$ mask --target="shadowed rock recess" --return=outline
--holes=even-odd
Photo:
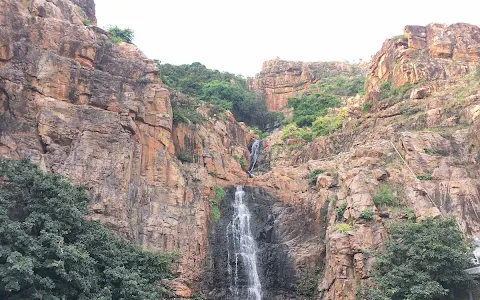
[[[406,26],[402,35],[388,39],[368,65],[331,62],[308,63],[273,60],[266,62],[258,76],[248,80],[250,90],[266,95],[266,105],[272,111],[283,110],[289,97],[321,92],[324,78],[365,77],[365,96],[339,96],[339,107],[330,109],[342,116],[338,129],[328,135],[305,139],[298,135],[283,136],[281,129],[264,138],[253,178],[246,175],[250,157],[247,146],[256,135],[228,112],[221,116],[211,116],[208,106],[202,105],[196,110],[206,120],[199,124],[173,124],[171,102],[185,96],[165,86],[159,78],[157,66],[133,44],[111,42],[106,32],[96,26],[94,0],[0,0],[0,158],[29,158],[46,171],[68,176],[75,184],[85,184],[92,198],[89,218],[98,220],[122,236],[154,251],[178,251],[180,258],[174,270],[177,279],[166,281],[177,299],[190,299],[196,295],[209,299],[231,299],[231,278],[227,231],[233,217],[236,186],[244,186],[244,203],[250,214],[250,232],[255,244],[256,264],[263,299],[358,299],[361,288],[370,285],[375,252],[382,249],[389,223],[397,220],[454,217],[467,240],[480,236],[480,67],[480,28],[469,24]],[[375,194],[386,185],[398,202],[394,208],[374,202]],[[239,293],[248,284],[240,263],[238,279]],[[226,198],[217,203],[213,200],[219,187],[227,191]]]

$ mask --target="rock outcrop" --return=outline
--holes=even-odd
[[[281,60],[277,59],[267,61],[263,63],[262,71],[253,78],[249,78],[248,83],[249,89],[265,95],[267,109],[270,111],[277,111],[283,109],[287,104],[287,99],[305,90],[322,78],[343,75],[349,76],[362,74],[364,65],[355,66],[344,62],[298,62]]]
[[[477,67],[480,57],[480,28],[474,25],[460,23],[449,25],[432,23],[426,26],[405,26],[403,35],[386,40],[380,50],[371,61],[367,75],[366,92],[368,100],[378,100],[382,83],[390,81],[393,88],[399,87],[407,83],[414,84],[439,80],[460,79]]]

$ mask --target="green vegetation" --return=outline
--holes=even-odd
[[[196,110],[199,105],[195,99],[191,97],[179,97],[171,100],[172,109],[173,117],[173,123],[176,124],[180,123],[191,124],[198,124],[204,122],[205,118]]]
[[[361,219],[368,220],[372,220],[374,216],[374,212],[372,210],[368,209],[361,211],[359,218],[360,217]]]
[[[310,128],[300,128],[295,124],[288,124],[283,128],[282,133],[282,137],[281,137],[284,141],[289,138],[293,137],[297,139],[301,139],[307,142],[311,142],[313,140],[313,136],[312,132]]]
[[[297,287],[297,290],[300,295],[309,296],[314,296],[316,293],[319,279],[318,276],[309,275],[311,276],[307,276],[307,278],[300,280]]]
[[[341,127],[345,118],[345,113],[344,111],[340,111],[336,116],[328,115],[330,116],[319,117],[312,123],[312,127],[313,135],[316,136],[326,136],[332,133]]]
[[[352,225],[345,223],[339,223],[341,224],[336,224],[336,230],[341,233],[345,233],[352,230],[353,229]]]
[[[394,194],[392,189],[387,185],[385,184],[380,187],[376,192],[373,198],[373,200],[374,204],[378,207],[387,206],[395,206],[399,204],[399,202],[397,198]]]
[[[320,169],[316,169],[312,171],[310,175],[310,179],[309,181],[311,185],[315,185],[318,177],[319,175],[325,172],[325,170]]]
[[[186,153],[186,152],[181,150],[177,155],[177,157],[180,161],[185,162],[191,163],[195,161],[195,156],[192,154]]]
[[[433,175],[429,174],[424,173],[424,174],[417,175],[417,179],[422,180],[432,180],[432,176]]]
[[[189,106],[198,106],[202,101],[212,105],[211,114],[219,116],[226,110],[230,110],[238,121],[242,121],[249,125],[264,128],[267,124],[281,121],[284,115],[277,113],[269,113],[266,108],[265,102],[262,95],[258,95],[252,92],[248,91],[245,78],[239,75],[209,69],[200,63],[196,62],[189,64],[179,65],[163,64],[156,59],[156,64],[160,71],[159,75],[162,81],[168,86],[183,93],[194,99],[195,103],[190,103],[190,105],[185,105],[184,109],[188,109]],[[174,110],[174,118],[178,112]]]
[[[126,29],[122,29],[116,26],[110,26],[107,30],[110,39],[113,43],[117,44],[121,42],[132,43],[134,38],[134,31],[128,28]]]
[[[57,175],[45,174],[37,167],[26,160],[17,161],[0,159],[0,299],[98,299],[136,299],[140,300],[164,298],[166,291],[159,281],[164,278],[171,278],[170,265],[176,259],[176,255],[143,250],[139,247],[116,236],[108,229],[99,223],[85,219],[87,212],[87,203],[90,199],[84,188],[73,186],[68,180]]]
[[[346,202],[342,202],[335,210],[336,211],[337,221],[342,220],[343,218],[343,216],[347,207],[347,203]]]
[[[248,166],[246,159],[242,157],[239,162],[241,167],[244,169],[246,169]]]
[[[394,88],[392,88],[392,83],[391,81],[387,81],[382,83],[380,87],[381,95],[381,102],[387,102],[393,104],[398,102],[402,100],[406,97],[408,92],[410,92],[416,86],[415,84],[405,83],[404,85]]]
[[[214,190],[215,190],[214,199],[209,199],[209,204],[211,208],[211,216],[213,221],[217,221],[219,220],[221,216],[220,209],[220,203],[225,199],[226,195],[225,190],[224,192],[223,188],[218,185],[215,185]]]
[[[315,88],[322,91],[323,93],[335,95],[340,96],[354,96],[358,94],[364,94],[365,77],[361,76],[350,77],[344,76],[336,76],[324,78],[320,80],[316,83]]]
[[[469,266],[468,248],[454,219],[428,219],[420,223],[406,222],[397,222],[392,224],[388,230],[389,236],[385,244],[385,250],[376,256],[373,273],[373,280],[376,285],[374,289],[367,290],[365,298],[372,300],[397,299],[418,299],[431,300],[438,299],[448,294],[449,290],[460,287],[469,281],[469,277],[463,270]]]
[[[340,104],[339,98],[335,95],[323,93],[316,93],[311,95],[305,96],[294,97],[288,99],[288,107],[293,108],[293,115],[292,122],[296,124],[299,127],[304,127],[311,126],[314,121],[319,117],[324,116],[328,113],[329,109],[334,107],[338,107]]]
[[[269,134],[268,132],[264,132],[260,129],[258,127],[250,126],[249,125],[249,129],[253,131],[254,133],[255,134],[262,140],[266,138]]]
[[[368,102],[364,102],[361,109],[362,112],[366,112],[370,110],[372,106],[372,103]]]
[[[217,175],[217,171],[211,171],[213,172],[209,172],[208,174],[213,177],[217,177],[218,173]]]

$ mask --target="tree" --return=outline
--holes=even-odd
[[[469,266],[468,248],[454,219],[428,219],[420,223],[406,222],[393,223],[389,229],[389,236],[385,244],[385,250],[376,257],[373,275],[373,280],[376,285],[376,289],[367,292],[367,299],[418,300],[433,300],[447,294],[449,290],[468,282],[469,276],[463,271]]]
[[[87,209],[86,205],[89,200],[84,188],[74,186],[66,179],[54,174],[45,174],[37,167],[27,160],[20,161],[0,159],[0,299],[18,300],[39,299],[158,299],[161,293],[160,279],[170,277],[170,266],[175,256],[145,251],[135,245],[115,236],[100,223],[84,219]]]

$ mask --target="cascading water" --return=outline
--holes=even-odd
[[[260,140],[255,140],[255,141],[252,145],[250,151],[250,164],[249,168],[247,172],[249,176],[253,176],[252,172],[253,172],[255,166],[259,155],[262,141]]]
[[[261,285],[257,269],[256,254],[256,246],[251,232],[250,223],[250,213],[247,207],[243,202],[245,193],[242,186],[237,186],[235,197],[235,201],[233,205],[234,211],[232,221],[228,224],[226,232],[227,237],[228,272],[230,279],[230,291],[234,300],[261,300]]]

